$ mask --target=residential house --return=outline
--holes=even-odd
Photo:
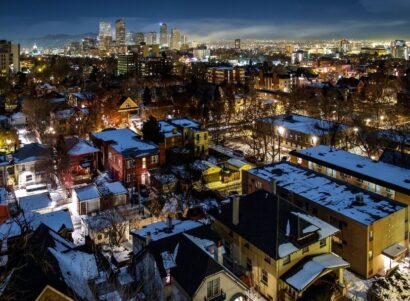
[[[90,184],[85,186],[80,186],[73,189],[72,198],[73,203],[76,204],[78,214],[83,215],[87,215],[92,213],[96,213],[100,211],[111,209],[116,207],[128,205],[129,203],[129,193],[128,191],[121,182],[117,181],[118,182],[104,182],[98,185],[94,184]]]
[[[136,264],[137,275],[143,275],[144,294],[153,300],[196,300],[200,301],[221,300],[245,300],[247,287],[244,283],[223,266],[222,261],[224,250],[218,235],[200,223],[188,220],[184,221],[167,219],[167,222],[160,222],[149,225],[142,229],[132,231],[134,250],[134,260]]]
[[[46,184],[50,183],[50,177],[52,170],[51,150],[49,146],[37,143],[25,144],[13,154],[14,168],[14,173],[16,184],[19,188],[32,188],[36,186],[46,185]]]
[[[86,91],[81,91],[83,92],[79,92],[71,93],[68,97],[68,104],[73,107],[81,108],[88,107],[92,106],[94,102],[96,99],[97,95],[92,92]]]
[[[96,260],[94,255],[77,249],[73,243],[63,238],[55,231],[43,224],[41,224],[28,239],[23,251],[18,257],[14,259],[15,265],[8,270],[8,274],[2,287],[1,298],[5,300],[51,300],[45,297],[50,295],[56,298],[52,300],[94,300],[94,294],[89,284],[97,279],[99,275]]]
[[[59,159],[64,161],[60,164],[68,164],[67,175],[61,180],[71,184],[66,186],[68,186],[80,184],[89,182],[97,173],[97,156],[100,150],[92,145],[89,141],[75,137],[65,138],[64,141],[63,150],[66,155]]]
[[[136,186],[149,183],[149,171],[157,168],[164,162],[160,160],[165,160],[165,156],[160,156],[160,154],[158,146],[148,141],[143,141],[136,133],[126,127],[125,129],[108,129],[91,135],[91,139],[94,143],[101,151],[99,158],[99,166],[106,170],[108,170],[114,180],[121,180],[128,186]]]
[[[88,131],[89,123],[88,119],[89,115],[89,112],[87,108],[73,108],[69,107],[69,108],[60,109],[50,112],[50,125],[53,130],[60,135],[66,136],[71,135],[75,135],[84,136]]]
[[[101,210],[101,197],[100,193],[95,184],[90,184],[90,185],[78,187],[74,188],[72,194],[72,200],[76,210],[79,215],[86,215],[97,212]]]
[[[350,129],[348,126],[327,120],[314,118],[297,114],[288,114],[284,115],[281,115],[263,118],[256,120],[255,128],[257,135],[264,137],[277,137],[277,139],[281,141],[282,145],[299,149],[319,145],[317,144],[336,145],[345,145],[347,142],[346,138],[349,134]]]
[[[66,239],[71,240],[74,229],[69,210],[58,210],[56,211],[50,212],[42,214],[37,212],[25,212],[25,220],[31,226],[31,231],[35,231],[43,224],[45,225]],[[22,234],[21,230],[21,226],[17,223],[15,219],[7,219],[4,223],[0,225],[0,241],[2,242],[7,241],[8,253],[13,252],[14,244],[15,241],[18,241]],[[22,219],[21,222],[24,222],[23,217],[19,217]],[[18,247],[22,247],[19,244]]]
[[[167,121],[162,120],[158,122],[160,127],[160,131],[164,136],[164,149],[167,150],[177,147],[182,147],[183,143],[182,139],[182,135],[177,126],[174,125]]]
[[[20,207],[24,212],[35,212],[43,214],[43,213],[47,213],[52,211],[56,204],[52,199],[49,192],[43,192],[45,193],[40,193],[26,196],[18,198],[17,200]]]
[[[290,152],[291,158],[291,162],[302,166],[316,172],[321,173],[375,193],[394,200],[410,205],[410,170],[406,168],[401,167],[379,161],[375,161],[363,156],[358,155],[342,150],[322,145],[311,148],[302,150],[295,150]]]
[[[408,247],[408,206],[368,191],[294,164],[283,162],[249,170],[243,173],[243,193],[251,193],[259,189],[263,189],[277,195],[281,198],[289,201],[313,215],[329,223],[341,231],[333,237],[332,251],[350,263],[352,270],[365,278],[369,278],[375,275],[386,275],[397,266],[397,261],[406,254]]]
[[[189,148],[193,157],[198,158],[206,158],[209,152],[208,148],[209,144],[209,135],[207,130],[203,128],[201,124],[191,119],[185,118],[176,118],[168,120],[168,122],[177,127],[182,134],[182,140],[184,146]]]
[[[306,300],[310,300],[325,290],[336,298],[345,294],[346,290],[343,277],[343,270],[350,266],[347,262],[331,252],[331,246],[332,236],[339,232],[337,228],[313,216],[292,204],[264,190],[259,190],[244,197],[235,197],[232,201],[222,206],[220,213],[214,215],[215,221],[212,227],[223,239],[225,253],[223,257],[223,264],[228,267],[269,300],[298,300],[302,297]]]
[[[140,113],[140,109],[137,101],[134,100],[130,97],[122,97],[118,102],[118,111],[121,115],[121,123],[126,125],[127,126],[131,126],[132,122],[133,121],[139,119],[138,117]]]

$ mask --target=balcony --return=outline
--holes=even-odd
[[[218,294],[215,295],[211,297],[204,297],[204,301],[222,301],[226,300],[226,294],[221,288],[218,293]]]

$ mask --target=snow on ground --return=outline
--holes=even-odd
[[[344,278],[347,288],[347,296],[350,300],[359,301],[367,301],[367,292],[371,285],[374,280],[375,279],[368,279],[368,280],[360,278],[356,275],[350,271],[346,270],[344,272]]]

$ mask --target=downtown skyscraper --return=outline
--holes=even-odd
[[[126,36],[125,23],[123,19],[118,19],[116,22],[116,45],[120,47],[126,45]]]
[[[175,50],[179,50],[181,45],[181,33],[179,29],[177,28],[173,28],[171,32],[171,43],[170,48]]]
[[[166,23],[160,23],[160,46],[163,47],[168,47],[168,28]]]
[[[99,23],[99,37],[98,35],[99,42],[99,49],[103,51],[107,51],[111,46],[112,42],[112,35],[111,24],[112,23],[103,21]]]

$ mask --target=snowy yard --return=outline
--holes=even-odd
[[[384,277],[368,279],[368,280],[360,278],[351,272],[345,270],[344,275],[347,288],[347,297],[353,301],[365,301],[369,300],[367,296],[368,291],[374,282],[373,290],[382,300],[397,301],[401,301],[410,300],[410,255],[400,262],[398,270],[389,277],[387,278]]]

